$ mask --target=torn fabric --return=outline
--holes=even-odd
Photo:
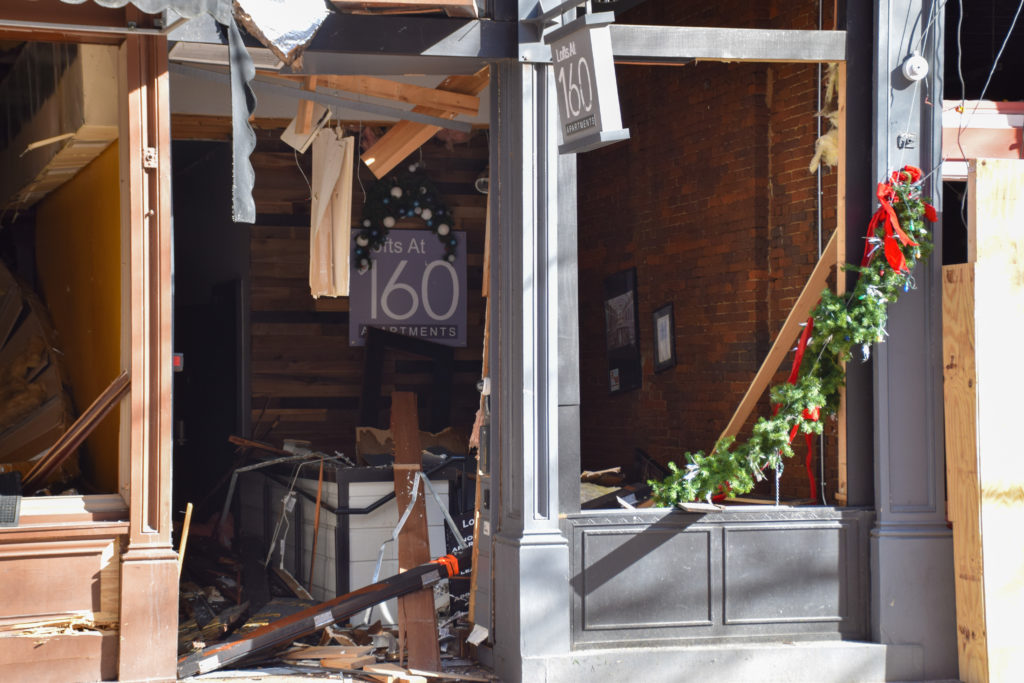
[[[229,46],[229,65],[231,80],[233,155],[232,213],[234,222],[254,223],[255,219],[255,207],[252,195],[254,173],[249,158],[255,146],[255,135],[249,122],[250,115],[255,111],[256,99],[250,85],[255,75],[255,70],[251,57],[243,44],[241,35],[233,16],[231,0],[91,0],[99,5],[112,8],[120,8],[130,3],[146,14],[158,14],[170,9],[185,18],[193,18],[204,13],[211,15],[217,22],[227,27]],[[84,4],[90,0],[60,0],[65,3],[73,5]]]
[[[232,19],[232,8],[230,0],[92,0],[96,4],[110,8],[120,8],[130,3],[143,12],[149,14],[157,14],[169,9],[186,18],[193,18],[203,13],[211,14],[217,22],[227,25]],[[60,0],[65,3],[74,5],[84,4],[90,0]]]
[[[310,269],[309,278],[311,294],[314,298],[349,296],[349,282],[353,174],[354,170],[354,140],[353,136],[341,137],[332,129],[321,129],[312,145],[312,180],[310,250]]]
[[[231,91],[233,173],[232,192],[232,217],[234,222],[255,223],[255,206],[252,194],[255,179],[250,157],[256,145],[256,137],[249,120],[256,108],[256,99],[250,84],[255,77],[255,68],[251,58],[243,43],[237,24],[232,19],[228,26]]]

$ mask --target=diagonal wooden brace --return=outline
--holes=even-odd
[[[838,246],[837,233],[833,233],[801,293],[794,304],[772,346],[728,424],[716,441],[715,449],[722,439],[737,434],[770,382],[783,360],[801,332],[801,324],[817,304],[830,272],[837,265]]]

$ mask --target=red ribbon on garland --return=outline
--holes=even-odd
[[[801,335],[796,349],[790,374],[787,380],[790,385],[796,384],[803,358],[813,330],[814,321],[813,316],[808,319]],[[811,503],[817,502],[817,484],[813,468],[813,438],[811,433],[805,433],[805,441],[807,448],[807,453],[805,459],[805,467],[809,482]],[[817,421],[820,416],[820,407],[815,407],[804,410],[802,414],[803,418],[810,421]],[[791,445],[797,434],[800,425],[795,425],[790,429],[789,440]],[[773,415],[778,413],[781,406],[776,404],[773,411]]]
[[[868,264],[873,252],[871,239],[876,237],[877,228],[882,225],[884,232],[883,249],[887,262],[896,272],[910,274],[905,257],[897,241],[903,245],[919,246],[900,226],[893,204],[900,201],[893,184],[905,182],[916,183],[921,179],[922,173],[917,167],[908,165],[899,171],[893,172],[889,181],[877,185],[876,193],[880,206],[869,222],[861,268]],[[808,319],[797,346],[788,380],[788,384],[796,384],[803,358],[813,329],[813,316]],[[809,482],[811,502],[817,502],[817,484],[813,468],[813,433],[805,433],[807,449],[805,466]],[[803,410],[802,416],[805,420],[816,421],[820,419],[820,406]],[[934,222],[938,220],[937,212],[932,205],[924,202],[924,213],[927,220]],[[794,441],[800,425],[793,425],[789,435],[789,443]],[[716,501],[727,497],[729,486],[726,482],[725,491],[713,497]],[[777,414],[782,405],[776,404],[773,408],[773,416]]]
[[[922,176],[920,169],[907,165],[901,170],[893,173],[888,181],[877,185],[876,193],[880,206],[873,216],[868,226],[864,253],[861,264],[861,268],[867,265],[873,252],[871,239],[876,237],[877,228],[881,225],[884,231],[883,246],[885,256],[889,264],[896,272],[910,274],[905,257],[897,241],[904,246],[918,246],[917,242],[910,238],[900,225],[893,204],[900,201],[893,185],[905,181],[916,183]],[[932,222],[937,221],[937,213],[932,205],[924,203],[925,217]]]
[[[893,180],[878,184],[876,193],[880,206],[873,216],[868,226],[864,255],[860,266],[866,266],[869,261],[872,252],[870,239],[876,236],[877,228],[881,225],[884,230],[884,252],[889,265],[898,273],[910,273],[904,255],[897,242],[897,237],[904,246],[909,245],[918,246],[901,227],[892,203],[898,201],[898,197],[892,185],[895,180],[895,175]]]

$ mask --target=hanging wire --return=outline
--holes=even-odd
[[[965,119],[966,87],[962,69],[962,42],[963,0],[958,0],[959,13],[957,28],[957,70],[961,91],[960,103],[958,110],[960,116],[958,122],[956,142],[961,158],[967,158],[961,143],[961,138],[964,128],[969,126],[970,121],[977,110],[976,105]],[[979,97],[978,101],[983,100],[999,62],[1024,6],[1024,0],[1021,0],[1001,45],[994,59]],[[967,198],[966,191],[961,197],[960,210],[961,220],[965,226],[967,222],[966,210]]]
[[[358,136],[356,145],[359,152],[356,163],[355,175],[363,195],[363,204],[366,204],[366,191],[361,176],[361,167],[358,162],[362,155],[362,146],[363,124],[361,120],[359,122]]]
[[[980,95],[979,100],[983,100],[1000,59],[1021,13],[1022,8],[1024,8],[1024,0],[1021,0],[1015,13],[1013,19],[1001,45],[996,55],[989,73]]]
[[[929,11],[929,19],[928,23],[922,32],[921,36],[918,41],[916,48],[911,52],[919,55],[927,39],[927,36],[936,19],[941,15],[941,11],[944,10],[948,0],[942,0],[942,3],[933,2]],[[940,11],[936,12],[935,10],[938,5]]]
[[[306,184],[309,191],[308,199],[312,199],[313,194],[311,185],[310,181],[305,172],[299,160],[297,150],[293,148],[293,154],[295,163],[303,178]]]

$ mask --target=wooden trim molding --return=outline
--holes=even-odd
[[[128,37],[120,50],[121,73],[125,76],[121,86],[121,137],[122,230],[126,231],[129,270],[127,323],[130,344],[122,352],[130,369],[131,383],[129,430],[128,466],[122,468],[122,495],[126,495],[131,513],[131,543],[170,548],[171,373],[170,228],[170,128],[165,37]]]
[[[171,545],[171,274],[170,195],[170,124],[166,37],[129,36],[119,51],[119,83],[122,246],[126,264],[122,317],[122,361],[129,369],[133,390],[122,414],[120,490],[130,506],[128,545],[122,557],[118,678],[122,680],[171,680],[175,678],[177,614],[177,556]]]
[[[21,501],[20,522],[21,526],[37,526],[47,524],[70,524],[121,521],[128,523],[128,508],[121,496],[116,494],[102,494],[104,495],[25,497]],[[5,530],[0,529],[0,535]]]

